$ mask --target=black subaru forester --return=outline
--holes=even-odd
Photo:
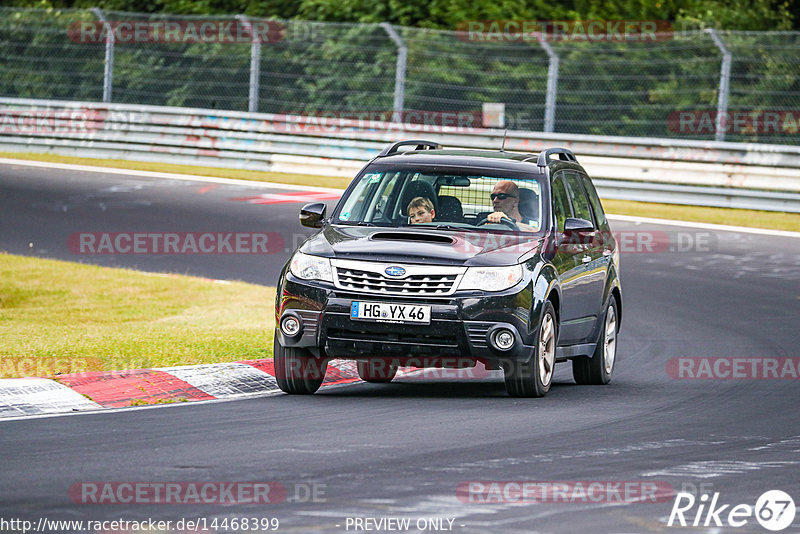
[[[278,386],[287,393],[312,394],[321,386],[330,358],[357,360],[358,376],[369,382],[391,382],[399,367],[470,367],[480,362],[489,370],[503,369],[507,393],[513,396],[540,397],[549,391],[556,362],[571,360],[574,379],[579,384],[608,384],[614,370],[622,307],[618,249],[594,186],[570,150],[552,147],[537,155],[470,150],[444,150],[435,142],[416,140],[393,143],[361,169],[328,218],[325,203],[306,204],[299,212],[302,225],[322,229],[303,243],[284,266],[277,286],[274,361]]]

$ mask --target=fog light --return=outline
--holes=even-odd
[[[508,330],[504,329],[498,331],[495,335],[495,342],[498,348],[502,350],[508,350],[513,346],[515,341],[513,333]]]
[[[283,333],[287,336],[293,337],[299,333],[301,326],[299,319],[295,317],[290,315],[285,317],[281,322],[281,329]]]

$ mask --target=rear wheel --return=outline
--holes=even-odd
[[[549,391],[554,372],[558,325],[552,304],[548,300],[544,305],[534,353],[527,363],[509,362],[504,368],[505,385],[508,395],[515,397],[542,397]]]
[[[280,342],[276,331],[274,346],[274,363],[276,380],[279,387],[282,391],[292,394],[313,394],[318,390],[324,379],[327,369],[327,360],[316,358],[307,348],[293,347],[283,347]]]
[[[586,385],[604,385],[610,383],[616,362],[617,328],[618,324],[616,299],[612,296],[606,308],[603,324],[593,357],[582,356],[572,360],[573,376],[577,384]]]
[[[396,374],[398,369],[397,365],[387,361],[382,358],[377,358],[366,361],[358,361],[357,366],[358,374],[361,380],[372,383],[388,383],[392,381]]]

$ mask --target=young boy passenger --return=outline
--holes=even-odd
[[[414,197],[408,205],[407,212],[410,218],[410,222],[413,224],[429,223],[434,221],[435,213],[434,206],[430,200],[424,197]]]

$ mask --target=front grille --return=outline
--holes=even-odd
[[[418,345],[424,345],[447,346],[454,347],[458,345],[458,339],[456,335],[448,334],[434,334],[403,332],[371,332],[359,330],[347,329],[328,329],[327,334],[327,339],[343,340],[368,341],[386,343],[397,343],[417,346]]]
[[[350,357],[354,355],[433,356],[457,356],[462,354],[456,335],[445,334],[437,335],[433,334],[405,333],[381,333],[344,329],[328,329],[325,339],[326,353],[335,357]]]
[[[391,295],[409,295],[428,296],[447,295],[453,292],[458,274],[429,274],[409,275],[401,279],[386,277],[379,273],[351,268],[337,267],[338,287],[346,290]]]

